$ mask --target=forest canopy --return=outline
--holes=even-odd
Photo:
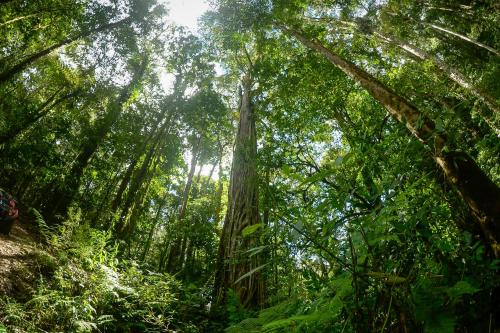
[[[200,19],[197,33],[170,20],[168,3],[158,0],[0,0],[0,297],[0,332],[495,332],[500,329],[500,81],[500,4],[492,0],[308,0],[210,0],[210,8]]]

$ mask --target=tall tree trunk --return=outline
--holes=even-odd
[[[201,173],[204,166],[202,163],[199,167],[199,169],[198,173],[196,177],[195,184],[199,185],[201,176]]]
[[[261,255],[256,255],[249,257],[245,251],[258,245],[258,238],[255,233],[245,238],[242,234],[244,227],[259,224],[258,191],[258,180],[256,160],[257,156],[257,143],[256,139],[255,116],[251,99],[251,91],[252,82],[248,74],[243,81],[243,92],[241,97],[239,126],[235,142],[228,198],[228,207],[220,241],[214,286],[214,298],[219,305],[226,302],[228,288],[232,288],[244,307],[248,308],[262,306],[265,301],[265,286],[263,274],[260,270],[263,266]]]
[[[154,155],[157,150],[157,143],[151,146],[143,161],[143,162],[140,168],[136,173],[132,182],[129,189],[128,194],[120,215],[114,227],[115,233],[116,236],[121,239],[123,238],[130,208],[131,208],[140,189],[146,177],[152,163]]]
[[[166,109],[158,119],[158,124],[163,120],[163,124],[158,130],[158,126],[155,127],[136,150],[134,156],[129,165],[121,181],[115,196],[111,205],[111,215],[115,214],[120,206],[123,199],[123,195],[129,184],[133,173],[141,156],[143,155],[148,145],[152,139],[156,136],[156,141],[158,140],[158,136],[157,132],[165,130],[165,127],[170,125],[171,117],[171,113]],[[110,218],[110,225],[114,217],[112,216]],[[167,112],[168,116],[166,117]]]
[[[185,214],[193,181],[195,171],[197,163],[199,158],[201,145],[201,138],[198,138],[196,142],[194,143],[192,151],[192,156],[190,165],[190,169],[184,190],[178,217],[177,223],[181,228]],[[181,267],[182,246],[185,240],[183,235],[175,235],[170,250],[168,254],[167,264],[166,268],[168,272],[175,273],[179,271]]]
[[[150,249],[154,233],[159,223],[162,210],[165,206],[167,202],[168,192],[166,192],[158,206],[155,216],[148,234],[148,237],[144,246],[144,248],[140,258],[141,261],[144,262],[147,255]]]
[[[217,162],[213,164],[211,169],[210,170],[209,175],[208,173],[206,184],[208,185],[210,181],[212,178],[214,172],[217,165],[218,163],[219,165],[219,161],[217,161]]]
[[[58,7],[50,8],[43,8],[39,11],[24,15],[15,17],[3,22],[0,22],[0,28],[23,20],[49,13],[59,13],[55,15],[57,15],[61,16],[61,13],[69,12],[67,11],[72,9],[69,5],[65,7],[61,7],[57,8]]]
[[[412,21],[421,26],[425,26],[445,34],[453,36],[463,40],[478,47],[488,51],[496,55],[496,56],[500,56],[500,52],[493,48],[477,41],[470,38],[462,34],[453,31],[435,24],[429,22],[425,22],[408,17],[400,17],[403,19]],[[394,17],[398,17],[399,15],[397,13],[390,11],[385,12]]]
[[[182,204],[179,213],[179,220],[182,220],[184,217],[186,212],[188,200],[192,185],[195,171],[199,158],[201,142],[201,138],[199,138],[193,147],[192,153],[192,157],[188,177],[183,193]]]
[[[143,153],[143,149],[145,149],[147,145],[143,145],[142,149],[141,149],[139,154],[133,158],[128,167],[120,182],[117,192],[111,204],[110,213],[111,213],[110,220],[110,227],[116,213],[121,204],[123,199],[123,195],[129,184],[140,157]]]
[[[62,47],[70,44],[78,40],[89,36],[96,33],[102,32],[106,30],[112,29],[125,24],[133,22],[131,17],[128,17],[117,22],[107,24],[81,33],[73,37],[67,38],[38,52],[33,54],[12,67],[6,70],[0,74],[0,85],[11,79],[15,75],[21,72],[33,63],[42,58],[48,55],[54,51]]]
[[[130,218],[126,221],[125,228],[122,235],[122,239],[128,242],[129,246],[132,236],[136,230],[139,219],[144,211],[144,203],[154,175],[156,172],[160,156],[157,156],[156,160],[153,162],[153,166],[151,168],[151,172],[149,172],[145,180],[143,188],[140,191],[139,195],[137,195],[131,209]]]
[[[128,86],[123,89],[116,102],[112,104],[104,117],[99,121],[95,129],[83,146],[64,182],[54,189],[49,202],[41,209],[44,216],[51,225],[61,221],[66,216],[67,210],[79,188],[83,173],[91,158],[97,150],[99,146],[105,139],[112,127],[118,119],[125,105],[142,79],[148,63],[148,56],[146,55],[135,72]]]
[[[485,241],[492,251],[496,258],[500,258],[500,188],[488,178],[471,157],[464,153],[453,150],[445,135],[436,131],[434,122],[410,103],[365,71],[350,62],[345,60],[315,40],[311,40],[298,31],[282,27],[283,31],[295,37],[304,45],[318,52],[367,90],[372,96],[388,110],[395,119],[404,124],[415,137],[434,151],[434,159],[444,173],[448,181],[456,187],[462,197],[473,213],[483,232]],[[448,144],[448,153],[442,150]]]
[[[0,28],[11,24],[19,21],[33,17],[34,17],[40,14],[41,13],[36,13],[34,14],[30,14],[22,16],[18,16],[18,17],[0,23]]]
[[[108,206],[109,202],[108,198],[109,198],[111,194],[113,189],[115,188],[118,183],[120,179],[120,173],[118,169],[109,178],[105,185],[102,187],[106,190],[101,190],[101,194],[99,195],[98,202],[99,203],[92,213],[89,218],[90,224],[93,228],[102,228],[106,227],[102,223],[101,217],[103,216],[103,212],[106,211],[104,207]],[[104,214],[104,218],[107,219],[107,214]]]
[[[413,57],[422,60],[432,61],[436,67],[442,71],[453,81],[463,88],[470,92],[488,106],[493,112],[500,112],[500,109],[493,97],[486,92],[475,86],[457,69],[452,67],[445,62],[421,49],[405,42],[393,36],[389,36],[376,31],[372,33],[382,40],[399,48],[405,51]]]
[[[470,38],[466,36],[450,30],[432,23],[430,23],[424,22],[423,24],[432,28],[433,29],[452,36],[456,37],[474,45],[480,48],[482,48],[496,55],[496,56],[500,56],[500,52],[493,48],[477,41]]]
[[[215,210],[214,214],[215,222],[219,223],[221,215],[222,203],[223,182],[223,176],[222,172],[223,172],[222,166],[222,162],[223,161],[219,160],[219,176],[216,195],[215,198],[216,202],[215,203]]]
[[[487,106],[491,110],[495,112],[500,112],[500,108],[494,97],[473,84],[466,76],[457,69],[451,66],[446,62],[431,54],[394,36],[387,35],[370,27],[368,29],[362,29],[358,23],[339,20],[329,20],[345,26],[350,29],[354,28],[357,33],[364,33],[368,30],[370,34],[378,38],[384,42],[402,49],[412,57],[424,61],[430,61],[449,78],[463,88],[470,92]],[[498,129],[492,127],[497,132],[498,134]]]

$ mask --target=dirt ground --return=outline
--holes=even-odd
[[[16,223],[8,237],[0,233],[0,295],[7,295],[19,298],[26,297],[32,293],[32,284],[39,274],[39,257],[40,249],[37,248],[37,244],[32,236],[26,227]]]

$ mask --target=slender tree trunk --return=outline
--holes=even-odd
[[[424,22],[423,24],[443,33],[456,37],[474,45],[480,48],[482,48],[489,51],[497,56],[500,56],[500,52],[493,48],[477,41],[470,38],[464,35],[455,32],[435,24],[429,23]]]
[[[500,56],[500,52],[493,48],[477,41],[470,38],[462,34],[452,31],[448,29],[435,24],[429,22],[425,22],[408,17],[401,17],[406,20],[410,20],[421,26],[425,26],[445,34],[453,36],[463,40],[478,47],[486,50],[496,55],[496,56]],[[400,16],[394,12],[388,11],[386,13],[394,17]]]
[[[395,119],[404,124],[417,139],[434,150],[434,159],[446,176],[447,180],[455,186],[462,197],[473,213],[483,232],[485,241],[490,247],[496,258],[500,257],[500,190],[477,165],[471,157],[464,153],[448,149],[448,153],[443,151],[444,147],[449,144],[445,135],[436,131],[434,122],[411,104],[368,73],[353,64],[343,59],[317,41],[309,39],[298,31],[282,27],[282,30],[295,37],[305,46],[317,51],[363,87],[380,103],[388,110]]]
[[[5,144],[9,143],[15,139],[42,118],[51,112],[53,108],[70,98],[74,97],[78,95],[79,91],[72,92],[61,97],[55,101],[54,100],[62,89],[61,88],[48,98],[46,102],[41,105],[34,113],[28,115],[23,119],[21,119],[21,124],[15,124],[9,128],[7,132],[1,135],[0,136],[0,144]]]
[[[158,206],[153,222],[148,234],[148,237],[144,246],[144,248],[140,258],[141,261],[144,262],[147,255],[150,249],[154,233],[160,221],[160,217],[162,210],[165,207],[166,201],[167,203],[168,191],[163,197],[161,201]]]
[[[407,52],[408,54],[421,60],[428,60],[433,62],[435,66],[445,73],[449,78],[463,88],[470,92],[488,106],[493,112],[500,112],[500,108],[493,97],[470,82],[459,70],[452,67],[445,62],[419,48],[404,42],[393,36],[388,36],[374,30],[373,34],[386,42],[396,46]]]
[[[97,150],[99,146],[105,139],[112,127],[118,119],[125,105],[130,98],[136,87],[142,79],[148,63],[148,57],[145,55],[140,66],[134,74],[132,79],[128,86],[123,89],[116,102],[112,104],[104,117],[98,123],[94,132],[83,146],[80,153],[77,157],[64,183],[54,189],[50,201],[41,209],[44,216],[51,225],[61,221],[66,216],[67,210],[79,188],[83,173],[91,158]]]
[[[124,193],[128,186],[132,178],[133,173],[138,163],[140,158],[145,151],[149,143],[153,137],[156,130],[149,134],[149,135],[140,146],[137,150],[134,157],[130,163],[121,181],[116,194],[111,205],[111,214],[109,224],[110,222],[110,228],[115,215],[122,202]]]
[[[129,211],[133,204],[140,188],[144,181],[153,159],[153,155],[156,150],[156,145],[153,145],[148,152],[142,163],[141,168],[137,172],[132,182],[125,202],[120,215],[117,222],[114,227],[115,234],[119,238],[123,238],[125,228],[128,217]]]
[[[218,163],[219,165],[219,160],[218,162],[213,164],[211,169],[210,170],[210,171],[207,178],[207,184],[208,184],[212,177],[215,169],[217,165]]]
[[[124,193],[129,184],[136,166],[139,160],[139,159],[143,152],[142,150],[146,148],[145,144],[142,148],[140,153],[135,157],[133,159],[130,163],[121,181],[116,194],[111,205],[110,212],[111,214],[110,219],[113,220],[114,218],[114,214],[116,213],[122,202],[123,196]]]
[[[379,31],[369,28],[371,34],[384,42],[397,47],[408,53],[411,57],[426,61],[430,61],[453,81],[463,88],[470,92],[487,106],[491,110],[495,112],[500,112],[500,108],[494,97],[473,84],[466,76],[457,69],[451,66],[437,57],[394,36],[390,36]],[[334,22],[341,24],[352,30],[353,28],[359,33],[365,33],[357,23],[353,22],[338,20],[334,20]],[[494,128],[498,132],[498,129]]]
[[[123,177],[114,199],[111,206],[111,211],[112,215],[116,213],[121,204],[123,199],[123,195],[129,184],[133,173],[138,162],[140,158],[145,151],[148,145],[156,134],[156,140],[160,139],[157,133],[159,130],[160,132],[164,131],[166,127],[170,125],[171,117],[170,113],[160,129],[157,127],[151,132],[136,151],[135,156],[130,163]],[[160,117],[158,121],[161,122],[169,111],[165,111]],[[110,225],[115,216],[113,216],[111,216]]]
[[[223,161],[219,160],[219,176],[216,195],[215,198],[216,202],[215,204],[215,208],[214,217],[217,224],[220,221],[222,205],[222,199],[223,185],[222,162]]]
[[[258,245],[258,238],[255,233],[244,238],[242,231],[248,226],[259,224],[258,191],[258,179],[256,162],[257,154],[257,148],[255,118],[250,91],[252,84],[251,78],[247,75],[243,81],[243,93],[241,98],[239,127],[235,142],[228,199],[228,208],[224,223],[219,247],[214,286],[214,297],[218,305],[226,302],[228,288],[232,288],[244,307],[248,308],[262,306],[265,301],[265,285],[262,271],[263,263],[260,255],[249,256],[245,251]]]
[[[165,236],[163,243],[160,247],[161,249],[159,258],[158,269],[159,272],[163,272],[167,270],[168,262],[168,254],[169,254],[172,241],[172,237],[169,237],[168,232],[172,230],[172,228],[175,223],[177,218],[176,214],[173,214],[168,217],[166,225],[167,234]]]
[[[145,184],[136,197],[135,201],[132,206],[130,217],[125,225],[125,228],[122,237],[125,240],[130,244],[132,236],[136,230],[139,219],[144,211],[144,202],[149,190],[154,173],[155,174],[157,163],[160,157],[158,156],[152,167],[151,172],[147,175],[147,179],[145,180]]]
[[[199,138],[197,142],[193,147],[191,163],[187,181],[183,192],[183,196],[182,203],[179,213],[179,222],[184,218],[186,212],[189,196],[191,189],[193,181],[195,171],[199,157],[201,141]]]
[[[1,22],[0,24],[0,28],[22,20],[37,16],[40,13],[35,13],[37,14],[31,14],[17,17],[13,19],[7,20],[9,21]]]
[[[201,145],[201,139],[200,137],[194,145],[193,145],[191,162],[190,165],[190,169],[184,190],[180,208],[177,222],[180,228],[182,225],[183,221],[186,211],[189,197],[193,181],[195,171],[199,156]],[[182,255],[182,247],[184,239],[183,236],[175,235],[172,245],[168,254],[167,265],[167,271],[171,273],[175,273],[179,271],[181,267],[182,261],[181,259]]]
[[[36,12],[29,14],[21,16],[16,17],[6,21],[0,23],[0,28],[14,23],[20,21],[48,13],[54,13],[58,12],[60,13],[56,15],[60,15],[61,11],[63,13],[69,11],[67,10],[71,10],[71,6],[66,6],[68,7],[52,8],[43,8],[40,10]]]
[[[199,186],[201,175],[201,173],[204,166],[202,163],[199,168],[199,169],[198,173],[196,177],[195,184],[198,184]]]
[[[0,85],[8,81],[15,75],[21,72],[29,66],[38,60],[48,55],[54,51],[62,47],[70,44],[78,40],[89,36],[93,34],[105,31],[132,22],[132,17],[128,17],[117,22],[107,24],[88,31],[85,31],[73,37],[67,38],[60,42],[50,46],[45,49],[33,54],[12,67],[1,73],[0,74]]]
[[[99,203],[97,207],[94,211],[90,218],[90,225],[95,228],[104,228],[105,226],[101,223],[100,223],[102,215],[104,211],[104,207],[108,206],[109,202],[108,198],[109,198],[112,191],[115,188],[119,181],[119,170],[116,170],[112,176],[110,176],[109,180],[105,186],[104,185],[105,191],[100,192],[103,193],[99,197],[98,201]],[[107,214],[104,214],[104,218],[107,219]]]

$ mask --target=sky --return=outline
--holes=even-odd
[[[194,33],[196,33],[198,28],[197,20],[203,13],[209,9],[209,6],[206,0],[160,0],[157,2],[165,4],[168,9],[169,7],[169,19],[179,25],[186,26]],[[160,81],[165,90],[172,88],[174,76],[165,73],[160,76]]]
[[[170,10],[169,13],[169,18],[177,24],[188,27],[195,34],[198,28],[197,20],[203,13],[209,9],[208,3],[204,0],[160,0],[159,2],[165,3]],[[211,165],[207,165],[202,168],[201,174],[206,176],[210,173]],[[166,86],[171,84],[172,77],[165,77],[161,79],[162,83]],[[191,157],[190,152],[187,152],[184,157],[186,163],[190,163]],[[216,167],[212,176],[214,179],[218,179],[218,168]],[[197,166],[197,171],[200,169]]]
[[[186,26],[194,32],[198,29],[197,20],[203,13],[209,9],[208,3],[203,0],[159,0],[167,5],[167,7],[170,8],[170,19],[180,25]]]

